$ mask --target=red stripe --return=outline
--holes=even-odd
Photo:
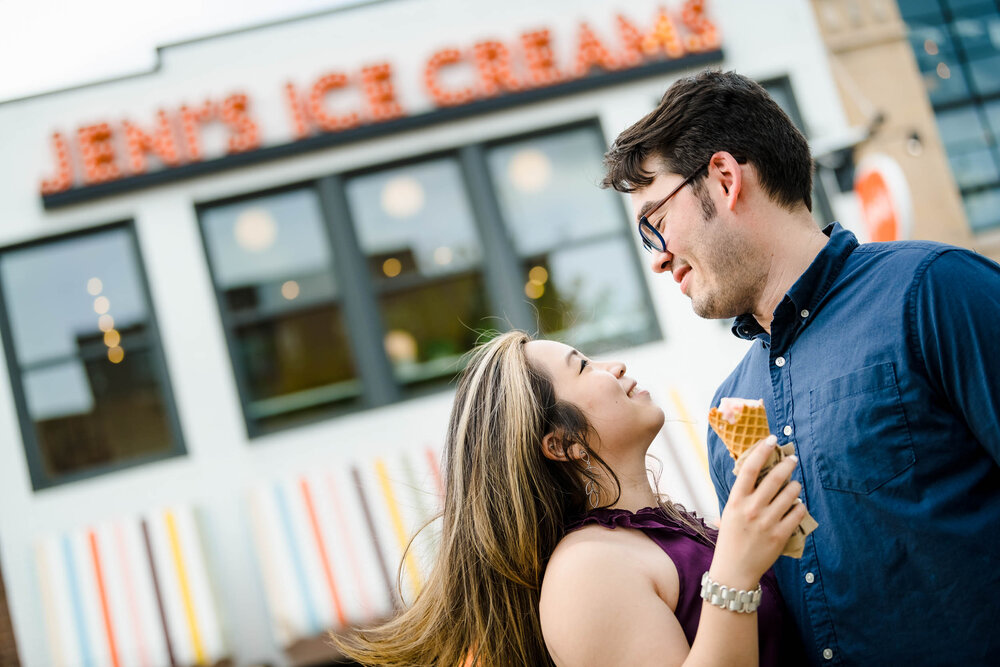
[[[430,446],[429,446],[424,450],[426,455],[437,486],[440,500],[442,505],[444,501],[444,487],[438,463],[438,458]]]
[[[109,649],[114,667],[120,667],[114,634],[101,565],[98,547],[95,532],[89,531],[89,538],[94,567],[102,608],[105,627],[107,634]]]
[[[333,604],[338,618],[343,627],[347,625],[346,617],[339,597],[330,566],[326,547],[323,540],[307,480],[303,477],[300,481],[300,486],[309,516],[310,522],[319,552],[321,561]]]
[[[367,591],[367,587],[357,554],[357,550],[350,530],[346,523],[347,518],[332,474],[326,473],[326,484],[340,533],[341,538],[346,546],[346,549],[364,609],[368,619],[375,620],[375,610]]]

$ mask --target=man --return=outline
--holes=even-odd
[[[718,389],[715,404],[721,397],[764,398],[772,432],[797,450],[802,497],[820,526],[807,540],[802,559],[780,558],[775,567],[785,600],[794,615],[813,665],[982,665],[1000,662],[1000,489],[1000,346],[994,337],[1000,325],[1000,266],[972,252],[936,243],[916,241],[859,245],[854,235],[834,223],[821,231],[810,216],[812,163],[805,138],[761,87],[738,74],[709,71],[675,82],[656,109],[620,135],[606,156],[606,185],[628,193],[655,273],[670,273],[701,318],[736,318],[732,333],[752,343],[745,357]],[[723,507],[734,480],[732,461],[718,437],[708,432],[713,482]]]

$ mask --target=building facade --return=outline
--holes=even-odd
[[[706,515],[718,514],[704,452],[705,413],[714,388],[745,349],[724,323],[698,320],[681,294],[647,270],[623,196],[599,188],[602,152],[617,133],[651,109],[673,79],[706,66],[734,69],[763,83],[811,139],[819,165],[814,202],[818,224],[838,219],[864,239],[878,236],[853,182],[868,152],[893,159],[883,196],[898,235],[986,246],[992,225],[964,215],[970,196],[955,185],[900,14],[894,2],[770,2],[768,14],[738,0],[654,2],[467,3],[451,0],[373,3],[161,48],[156,71],[1,104],[0,333],[3,349],[0,391],[0,560],[18,655],[24,665],[185,664],[310,664],[330,657],[315,640],[324,632],[386,616],[420,589],[434,531],[418,541],[397,588],[394,574],[411,531],[434,515],[441,493],[439,459],[455,376],[464,353],[490,331],[518,327],[569,342],[592,355],[620,357],[667,411],[667,424],[651,450],[662,462],[661,485],[674,499]]]

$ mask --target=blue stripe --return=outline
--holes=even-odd
[[[311,624],[311,632],[316,635],[323,630],[316,609],[309,593],[310,589],[302,558],[293,529],[291,515],[286,497],[280,486],[276,484],[274,489],[277,505],[286,536],[286,543],[289,548],[296,573],[302,598],[305,604],[308,619]]]
[[[83,663],[87,667],[94,667],[94,658],[89,643],[85,621],[82,599],[80,593],[79,582],[76,572],[76,567],[71,545],[68,535],[63,535],[62,541],[69,589]]]

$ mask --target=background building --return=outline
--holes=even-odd
[[[368,4],[162,48],[155,72],[0,104],[0,325],[6,381],[0,384],[0,563],[17,657],[25,665],[186,664],[305,664],[330,659],[316,639],[325,630],[383,617],[399,604],[394,573],[410,531],[435,512],[440,490],[439,455],[459,360],[486,328],[522,327],[625,361],[669,414],[652,452],[663,462],[662,487],[686,506],[717,515],[704,449],[705,413],[714,388],[745,349],[722,322],[699,321],[673,285],[648,273],[622,196],[598,189],[603,151],[618,132],[652,108],[673,79],[707,65],[734,69],[763,83],[807,134],[819,164],[814,201],[818,223],[838,219],[864,239],[892,236],[939,239],[998,255],[994,121],[989,59],[999,43],[995,3],[908,3],[904,17],[890,1],[781,0],[760,8],[737,0],[661,3],[654,0],[484,3],[453,0],[398,0]],[[419,587],[433,531],[420,542],[400,583],[407,600]],[[0,603],[0,662],[14,655]]]

